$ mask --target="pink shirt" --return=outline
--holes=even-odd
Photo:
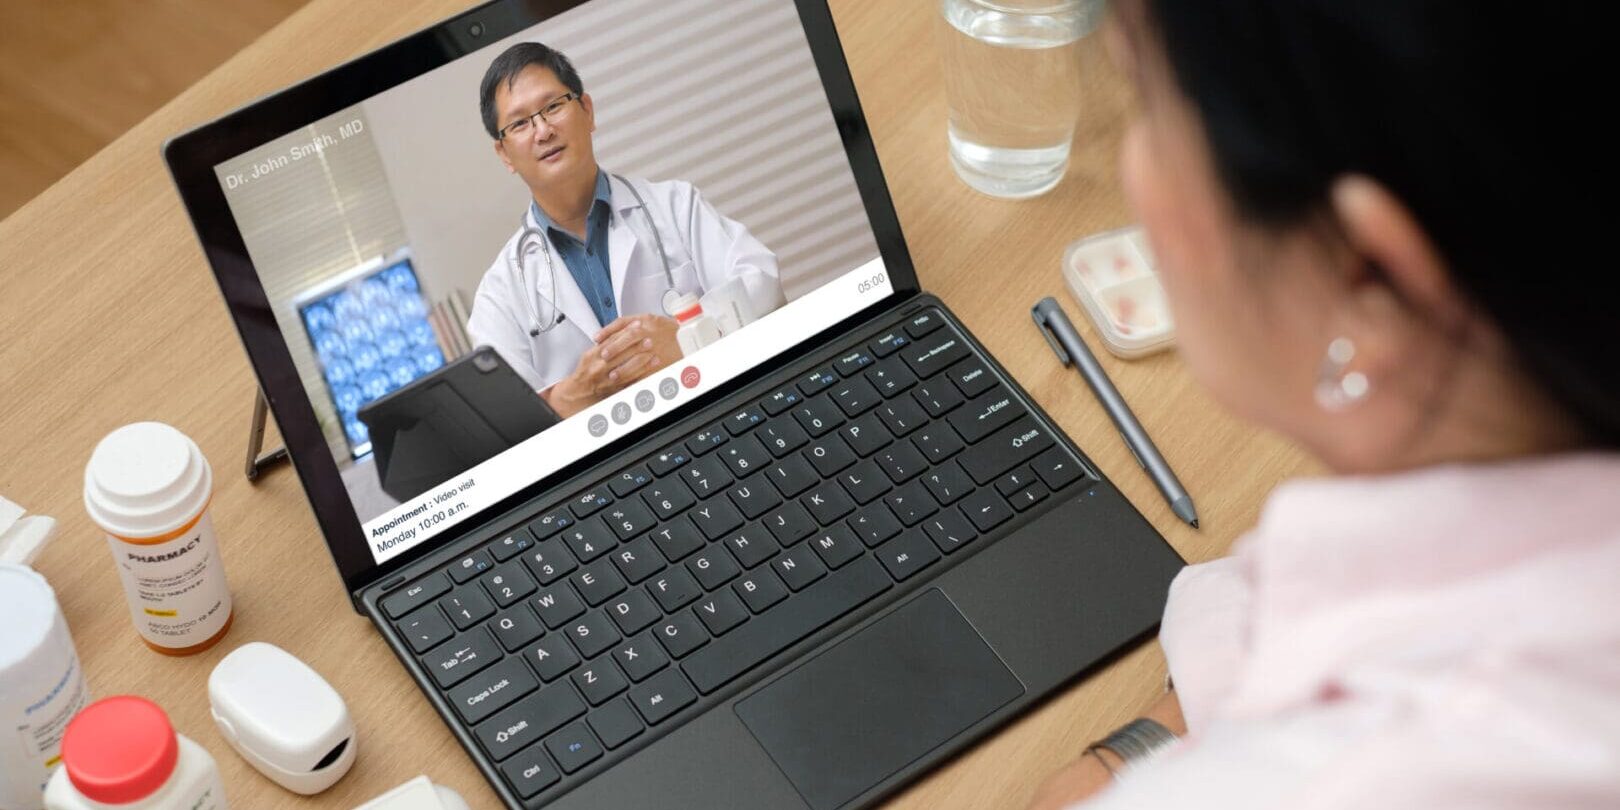
[[[1231,557],[1185,569],[1172,584],[1160,638],[1191,733],[1173,748],[1124,776],[1085,810],[1140,810],[1144,808],[1483,808],[1620,808],[1620,456],[1589,454],[1476,466],[1450,466],[1388,476],[1294,481],[1277,488],[1255,529],[1238,541]]]

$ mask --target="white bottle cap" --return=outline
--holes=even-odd
[[[211,494],[211,469],[195,443],[177,429],[158,422],[141,422],[118,428],[109,434],[96,446],[85,472],[84,504],[92,519],[109,533],[128,538],[156,537],[184,525],[203,510]]]
[[[0,564],[0,615],[6,618],[0,625],[0,681],[6,684],[9,690],[15,683],[11,678],[11,669],[32,657],[54,630],[59,612],[54,593],[44,578],[28,568],[18,565]]]

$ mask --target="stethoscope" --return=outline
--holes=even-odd
[[[509,260],[515,266],[529,305],[532,323],[529,333],[532,339],[549,331],[567,318],[557,306],[558,282],[548,238],[536,224],[531,224],[530,212],[526,209],[521,219],[522,229]],[[666,315],[673,317],[680,294],[676,289],[674,276],[657,227],[643,198],[635,186],[621,176],[610,175],[628,187],[642,211],[647,223],[653,234],[668,286],[661,298],[661,305]],[[527,284],[524,257],[533,250],[532,244],[537,242],[544,256],[550,282],[550,318],[545,322],[540,318],[539,295],[537,286],[531,291]]]

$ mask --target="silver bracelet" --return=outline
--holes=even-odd
[[[1134,766],[1159,751],[1172,745],[1177,739],[1166,727],[1156,721],[1146,718],[1137,718],[1115,730],[1104,738],[1092,744],[1090,749],[1103,748],[1118,756],[1127,767]]]

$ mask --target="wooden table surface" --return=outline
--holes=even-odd
[[[475,808],[498,807],[497,799],[370,624],[352,610],[292,470],[282,467],[254,488],[239,472],[255,381],[158,152],[163,139],[461,10],[462,0],[315,0],[0,224],[0,492],[31,511],[57,517],[61,534],[37,563],[61,601],[95,696],[140,693],[164,706],[178,729],[214,752],[235,808],[351,807],[422,772],[460,791]],[[1063,369],[1030,324],[1027,308],[1042,295],[1056,295],[1095,347],[1095,335],[1061,282],[1058,260],[1069,240],[1130,222],[1117,182],[1116,157],[1127,101],[1124,83],[1099,57],[1088,61],[1085,107],[1069,175],[1054,192],[1033,201],[1008,202],[977,195],[954,178],[946,160],[944,95],[935,39],[937,5],[919,0],[833,0],[833,11],[923,287],[941,296],[1186,559],[1195,563],[1218,556],[1254,521],[1266,494],[1280,479],[1314,469],[1298,449],[1236,421],[1205,396],[1172,352],[1128,362],[1097,354],[1198,503],[1204,529],[1196,531],[1176,520],[1073,371]],[[82,470],[96,441],[119,425],[149,418],[173,424],[196,440],[216,471],[213,513],[235,599],[236,623],[225,641],[206,653],[176,660],[147,651],[131,627],[109,552],[81,505]],[[359,727],[359,760],[340,784],[314,799],[299,799],[268,782],[232,753],[209,721],[205,686],[210,669],[227,651],[252,639],[278,644],[309,662],[344,694]],[[1021,807],[1044,776],[1077,754],[1085,743],[1140,712],[1161,691],[1165,664],[1156,644],[1148,644],[1069,688],[893,799],[893,808]]]

